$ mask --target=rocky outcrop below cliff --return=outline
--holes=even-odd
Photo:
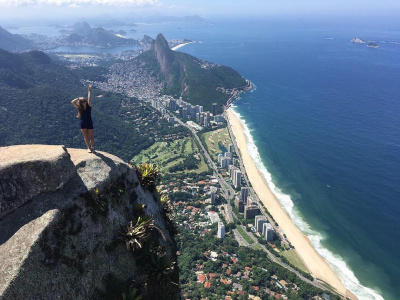
[[[101,152],[91,154],[79,149],[67,149],[62,146],[27,145],[0,148],[0,299],[122,299],[122,295],[134,291],[144,299],[178,299],[178,272],[174,264],[176,248],[173,238],[174,228],[156,192],[150,192],[141,186],[134,168],[113,155]],[[127,237],[128,225],[132,220],[131,230],[139,227],[143,235],[138,238],[141,248]],[[140,223],[148,225],[135,226]],[[133,244],[137,245],[132,252]]]

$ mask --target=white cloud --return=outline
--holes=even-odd
[[[169,9],[183,9],[187,8],[184,6],[173,5],[169,6]]]
[[[52,5],[61,6],[78,7],[82,5],[92,5],[115,6],[125,6],[136,7],[155,6],[159,6],[163,4],[158,0],[0,0],[0,6],[15,6],[38,5]]]

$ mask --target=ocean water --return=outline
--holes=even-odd
[[[238,20],[227,19],[213,20],[214,25],[184,23],[150,24],[138,27],[132,38],[146,34],[154,38],[161,32],[169,39],[185,38],[203,42],[188,45],[178,50],[209,61],[230,66],[255,84],[256,89],[243,95],[234,105],[234,111],[244,124],[251,154],[269,185],[295,223],[310,239],[313,245],[339,275],[346,287],[361,299],[400,299],[400,145],[400,43],[400,20],[374,17],[362,18],[285,18]],[[356,37],[375,42],[381,47],[375,49],[349,42]],[[46,28],[40,33],[46,34]]]
[[[234,105],[234,111],[244,124],[252,156],[271,188],[295,223],[310,239],[314,247],[325,258],[348,288],[361,299],[400,299],[400,263],[400,44],[400,27],[390,20],[353,20],[333,19],[325,20],[295,19],[221,21],[214,26],[188,29],[183,37],[204,42],[185,46],[179,50],[201,58],[230,66],[256,85],[256,89],[242,96]],[[349,42],[354,37],[376,42],[380,47],[376,49]],[[175,38],[179,32],[166,30],[166,38]]]

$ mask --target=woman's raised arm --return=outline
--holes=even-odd
[[[91,95],[91,91],[92,87],[90,84],[88,87],[88,104],[91,108],[92,106]]]
[[[79,98],[76,98],[72,100],[71,103],[74,107],[79,108],[78,102],[79,100]]]

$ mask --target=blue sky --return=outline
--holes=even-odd
[[[94,15],[99,15],[106,12],[118,14],[130,11],[138,14],[149,15],[157,14],[168,15],[181,15],[196,14],[207,16],[270,15],[319,14],[349,14],[400,15],[400,0],[203,0],[199,1],[183,0],[0,0],[0,17],[7,18],[26,16],[32,17],[37,16],[69,16],[77,16],[82,17],[89,14]]]

